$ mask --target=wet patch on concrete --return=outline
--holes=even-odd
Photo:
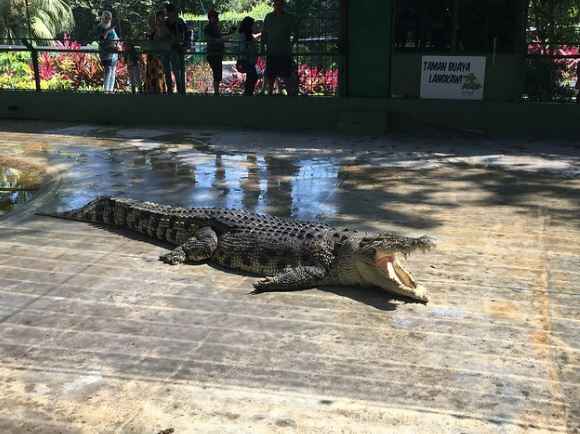
[[[44,173],[42,168],[18,158],[2,156],[0,156],[0,216],[9,212],[19,205],[26,203],[34,198],[34,193],[38,191],[42,184]]]

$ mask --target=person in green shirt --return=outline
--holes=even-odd
[[[277,78],[283,79],[285,83],[288,95],[297,95],[298,91],[298,82],[296,70],[292,57],[292,48],[297,38],[297,29],[295,17],[285,11],[285,0],[274,0],[274,11],[266,15],[263,26],[261,41],[262,50],[266,55],[266,66],[265,77],[268,94],[272,95],[274,83]]]

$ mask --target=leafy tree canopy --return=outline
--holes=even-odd
[[[39,39],[52,38],[56,35],[62,32],[69,31],[74,27],[74,19],[70,5],[67,0],[25,0],[0,0],[0,38],[5,39],[15,39],[25,37],[30,37]],[[30,18],[30,26],[28,19],[28,15]]]
[[[580,29],[580,0],[530,0],[528,13],[529,21],[529,27],[534,28],[537,36],[542,43],[580,43],[579,33]]]

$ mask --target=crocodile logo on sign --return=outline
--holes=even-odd
[[[462,87],[463,90],[468,90],[475,91],[481,89],[482,85],[481,84],[478,80],[474,73],[469,73],[464,76],[464,83]]]

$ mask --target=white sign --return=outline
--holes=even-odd
[[[420,94],[421,98],[432,99],[459,99],[482,100],[484,91],[486,58],[478,56],[423,56],[421,66],[421,85]]]

